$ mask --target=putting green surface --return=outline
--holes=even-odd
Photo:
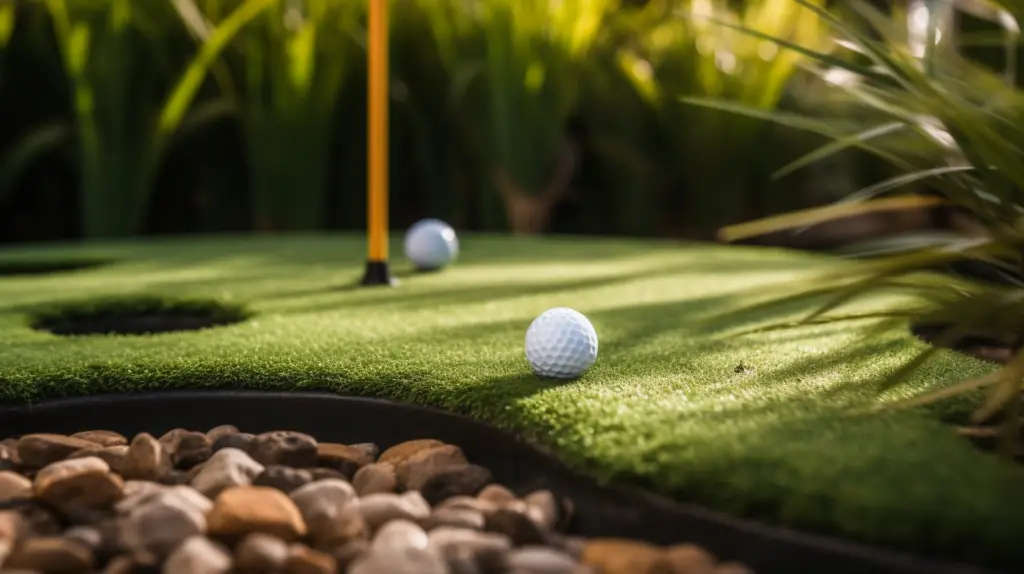
[[[879,397],[869,383],[924,347],[899,323],[860,321],[749,334],[750,327],[802,316],[811,305],[770,313],[728,315],[782,283],[807,282],[842,263],[830,258],[775,250],[600,239],[522,239],[464,235],[459,263],[442,273],[416,275],[399,259],[393,267],[402,280],[400,288],[353,289],[363,269],[364,243],[350,236],[291,236],[283,238],[205,238],[6,250],[0,261],[109,256],[111,265],[40,276],[0,276],[0,400],[20,401],[106,392],[221,387],[272,389],[330,388],[341,393],[383,397],[449,409],[512,429],[547,447],[571,465],[600,478],[642,483],[676,498],[739,515],[901,549],[989,562],[1013,559],[1024,536],[1024,468],[980,452],[939,419],[969,411],[963,400],[923,410],[857,415],[850,408],[907,397],[951,379],[990,372],[990,364],[944,352],[905,386]],[[246,305],[253,316],[242,323],[202,331],[143,336],[60,337],[30,328],[34,313],[51,305],[141,295],[192,297]],[[524,358],[523,335],[534,316],[553,306],[570,306],[590,316],[600,336],[600,355],[593,369],[580,380],[556,384],[533,377]],[[860,305],[897,306],[902,300],[888,295]]]

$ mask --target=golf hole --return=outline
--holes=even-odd
[[[0,277],[36,276],[91,269],[110,264],[111,260],[101,259],[44,260],[26,260],[0,261]]]
[[[32,328],[63,336],[90,335],[139,335],[186,331],[194,331],[238,323],[248,319],[250,314],[244,307],[208,300],[177,300],[153,297],[95,301],[54,307],[34,314]]]

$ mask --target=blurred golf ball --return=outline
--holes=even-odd
[[[439,269],[449,264],[456,259],[459,249],[459,243],[454,229],[446,223],[437,219],[425,219],[417,222],[406,232],[404,247],[406,256],[417,269],[425,271]]]
[[[598,352],[598,340],[596,332],[590,321],[582,314],[572,309],[561,307],[546,310],[533,321],[526,332],[525,341],[526,357],[537,376],[564,379],[577,378],[587,371],[595,362]]]

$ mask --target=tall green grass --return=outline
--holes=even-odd
[[[745,27],[742,31],[805,55],[823,77],[834,78],[835,96],[847,102],[852,112],[843,117],[770,113],[739,102],[719,99],[693,100],[703,107],[771,121],[828,136],[833,141],[786,167],[797,170],[841,150],[857,147],[886,160],[899,169],[900,174],[862,189],[832,206],[744,224],[730,230],[734,238],[811,225],[830,218],[873,211],[898,202],[910,205],[947,204],[971,216],[981,225],[981,233],[927,234],[873,242],[876,258],[808,285],[797,286],[781,300],[828,298],[806,321],[837,321],[891,316],[936,328],[939,332],[933,344],[877,382],[884,389],[899,384],[942,349],[967,335],[982,333],[1007,338],[1016,352],[1008,364],[979,379],[949,381],[948,388],[906,401],[906,407],[987,390],[970,418],[972,423],[998,427],[1004,452],[1020,455],[1024,412],[1024,286],[1019,279],[1024,268],[1024,92],[1015,85],[1013,73],[999,73],[965,58],[954,43],[936,42],[935,21],[929,23],[923,44],[908,33],[906,20],[883,13],[862,0],[846,0],[854,18],[844,19],[805,0],[792,0],[814,11],[856,57],[843,60],[801,43],[765,35]],[[895,290],[915,296],[915,303],[870,317],[840,316],[834,311],[865,294]],[[1005,271],[1010,286],[976,284],[934,277],[920,272],[965,261]],[[923,183],[938,197],[915,197],[902,194],[907,185]],[[999,18],[1013,23],[1010,11],[996,11]],[[1012,35],[1019,29],[1015,23],[1008,27]]]
[[[508,225],[514,233],[536,233],[548,229],[552,208],[568,194],[580,160],[579,144],[566,136],[566,124],[577,110],[583,78],[595,64],[595,51],[602,41],[605,26],[619,5],[615,0],[500,0],[462,4],[438,0],[419,0],[439,51],[453,81],[452,99],[467,147],[477,152],[484,179],[480,184],[486,190],[480,206],[486,220],[502,209]]]
[[[240,5],[194,52],[182,46],[187,40],[176,11],[192,0],[138,2],[130,0],[43,0],[51,16],[62,62],[70,84],[78,162],[81,230],[85,237],[127,236],[139,231],[147,212],[157,172],[174,135],[196,127],[217,112],[217,108],[193,109],[192,104],[203,83],[209,67],[234,34],[269,6],[272,0],[249,0]]]
[[[366,2],[347,0],[274,0],[271,6],[239,33],[225,57],[229,72],[220,78],[226,91],[237,105],[244,130],[253,227],[262,230],[287,229],[318,229],[324,227],[329,193],[360,193],[360,190],[329,190],[331,167],[338,159],[332,155],[340,100],[353,66],[353,58],[363,57],[363,22],[366,12]],[[208,22],[219,22],[232,2],[225,0],[200,0],[202,12]],[[362,117],[361,109],[357,114],[345,114],[342,119],[349,122]]]
[[[755,29],[772,36],[823,49],[829,39],[827,31],[812,12],[790,0],[761,0],[743,3],[737,10],[726,0],[653,0],[635,19],[636,41],[622,47],[616,56],[619,64],[657,115],[659,147],[648,150],[664,169],[661,177],[670,179],[686,197],[691,224],[704,230],[713,229],[747,213],[756,213],[771,209],[771,199],[763,194],[770,171],[794,157],[800,141],[776,126],[755,118],[733,115],[686,105],[684,97],[728,98],[762,110],[778,110],[804,58],[796,52],[779,49],[777,45],[719,24]]]

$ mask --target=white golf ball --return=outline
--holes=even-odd
[[[577,378],[587,371],[595,362],[598,352],[598,340],[596,332],[590,321],[582,314],[572,309],[561,307],[546,310],[533,321],[526,332],[525,341],[526,357],[537,376],[564,379]]]
[[[416,223],[407,231],[404,244],[405,254],[415,267],[421,270],[434,270],[439,269],[449,264],[456,259],[459,249],[458,239],[454,230],[449,224],[437,219],[425,219]]]

